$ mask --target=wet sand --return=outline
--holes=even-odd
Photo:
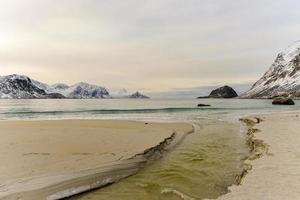
[[[136,173],[147,164],[150,160],[160,157],[162,151],[167,150],[181,141],[185,135],[193,131],[193,126],[185,123],[152,123],[125,121],[106,120],[61,120],[57,121],[0,121],[0,157],[1,161],[0,170],[0,199],[57,199],[113,183],[123,178]]]
[[[256,121],[254,124],[248,121],[253,138],[252,139],[253,154],[247,162],[252,168],[244,178],[243,178],[240,186],[233,186],[229,188],[231,192],[219,198],[219,200],[281,200],[300,199],[300,125],[300,112],[279,112],[255,117],[263,119],[258,123],[252,116],[249,120]]]

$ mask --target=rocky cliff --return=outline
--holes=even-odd
[[[269,69],[252,87],[249,91],[241,95],[241,97],[246,98],[273,98],[279,96],[288,96],[290,95],[294,97],[300,97],[300,41],[297,41],[282,52],[278,54],[278,55],[274,62]]]

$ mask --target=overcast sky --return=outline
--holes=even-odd
[[[35,79],[49,83],[64,82],[70,84],[80,81],[84,81],[104,86],[110,88],[126,88],[134,90],[154,91],[224,84],[242,84],[256,81],[269,67],[275,58],[276,54],[295,41],[300,39],[300,0],[142,0],[0,0],[0,76],[15,73],[27,75]]]

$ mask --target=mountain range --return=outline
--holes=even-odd
[[[103,98],[150,98],[138,92],[133,94],[129,94],[117,96],[116,97],[109,94],[108,90],[103,87],[82,82],[69,86],[69,85],[62,83],[51,85],[40,82],[32,79],[26,76],[13,74],[13,75],[4,76],[0,77],[0,99],[18,99],[51,98],[61,98],[80,99]],[[135,95],[138,93],[140,95]]]
[[[25,76],[13,74],[14,75],[0,76],[0,99],[12,99],[51,98],[66,98],[77,99],[100,98],[150,98],[138,92],[129,94],[125,88],[117,92],[110,94],[106,88],[82,82],[70,86],[66,84],[62,83],[51,85],[37,81]],[[250,90],[240,95],[241,98],[272,98],[280,96],[291,96],[295,98],[300,98],[300,41],[297,41],[279,54],[267,72],[252,86]]]

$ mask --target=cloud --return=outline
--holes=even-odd
[[[232,84],[246,83],[257,80],[270,65],[279,51],[287,46],[292,42],[299,39],[300,31],[298,24],[300,17],[298,10],[300,3],[295,0],[280,0],[276,1],[266,0],[241,1],[237,0],[128,0],[124,1],[108,0],[28,0],[24,1],[12,0],[8,1],[0,0],[0,74],[21,73],[32,76],[36,79],[52,83],[63,80],[68,83],[86,81],[114,88],[127,88],[131,89],[144,88],[150,91],[165,90],[176,87],[194,87],[225,83]]]

